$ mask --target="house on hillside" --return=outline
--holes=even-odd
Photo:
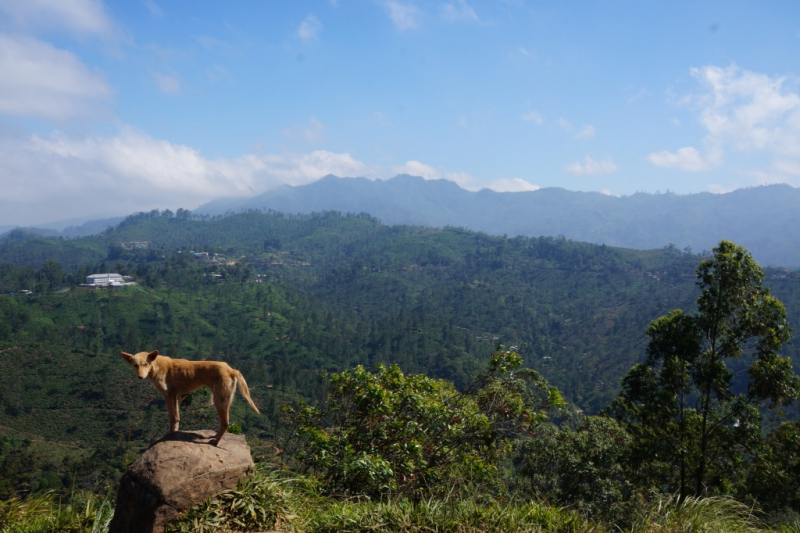
[[[98,273],[87,276],[85,286],[96,287],[126,286],[131,285],[136,285],[136,283],[131,281],[129,276],[123,276],[117,273]]]

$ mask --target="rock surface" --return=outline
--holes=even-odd
[[[122,477],[117,497],[115,513],[108,533],[136,533],[163,532],[165,524],[179,517],[181,513],[212,496],[236,487],[238,480],[247,474],[254,466],[248,446],[243,435],[226,434],[218,447],[210,445],[209,440],[216,432],[208,430],[190,432],[178,432],[163,438],[148,449],[128,470]]]

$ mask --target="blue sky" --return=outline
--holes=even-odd
[[[327,174],[387,179],[399,173],[449,179],[470,190],[520,191],[553,186],[619,195],[647,192],[721,192],[769,183],[800,185],[800,4],[795,1],[610,1],[598,2],[513,0],[352,0],[219,2],[201,1],[0,0],[0,217],[0,224],[32,224],[160,209],[193,208],[213,198],[257,194],[282,184],[305,185]]]

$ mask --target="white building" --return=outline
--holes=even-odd
[[[133,285],[136,284],[125,280],[131,278],[115,273],[100,273],[98,274],[93,274],[86,277],[86,285],[96,287],[120,286]]]

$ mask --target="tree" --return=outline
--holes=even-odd
[[[330,392],[326,403],[321,409],[302,405],[297,409],[286,408],[285,415],[293,430],[284,442],[284,450],[293,437],[300,441],[294,455],[305,470],[319,475],[328,491],[337,494],[363,494],[375,497],[389,493],[402,494],[416,497],[450,488],[450,483],[458,479],[485,480],[494,471],[497,460],[508,449],[512,438],[529,431],[545,418],[545,408],[564,406],[560,394],[535,371],[521,369],[522,358],[513,351],[498,350],[492,356],[488,369],[481,373],[466,391],[458,393],[451,383],[421,375],[404,375],[397,365],[380,366],[374,375],[360,367],[330,376]]]
[[[626,513],[626,500],[630,495],[629,485],[625,475],[628,469],[627,460],[631,437],[615,419],[598,416],[590,416],[582,419],[577,429],[560,429],[550,424],[543,424],[535,436],[523,439],[517,461],[519,472],[529,483],[529,490],[539,498],[543,498],[554,504],[572,507],[592,517],[619,520],[621,515]]]
[[[788,515],[786,522],[800,518],[797,514],[800,510],[800,424],[796,421],[784,422],[776,427],[766,436],[764,449],[758,454],[749,473],[747,495],[756,499],[762,510],[767,511],[773,516]]]
[[[62,265],[59,261],[52,259],[48,259],[40,270],[39,275],[42,278],[47,281],[48,285],[51,290],[56,288],[63,282],[64,274]]]
[[[647,329],[649,339],[646,362],[634,365],[623,380],[621,394],[612,406],[612,413],[627,426],[634,438],[634,456],[640,481],[669,490],[678,490],[681,499],[691,493],[698,496],[711,491],[730,492],[734,484],[743,482],[747,453],[759,444],[761,437],[759,406],[768,400],[771,407],[789,403],[797,397],[800,385],[789,360],[778,353],[791,336],[783,305],[763,287],[764,272],[747,251],[729,241],[722,241],[712,250],[713,256],[697,266],[697,283],[701,291],[694,315],[677,310],[652,322]],[[745,356],[752,361],[746,372],[734,372],[727,364]]]

